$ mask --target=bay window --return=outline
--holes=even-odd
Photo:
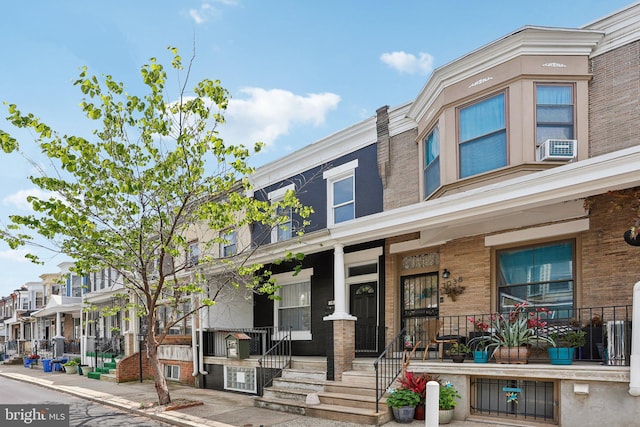
[[[507,165],[507,147],[505,109],[505,93],[497,95],[461,109],[459,113],[459,157],[460,179],[484,172],[493,170]]]
[[[440,141],[438,128],[436,126],[424,140],[424,197],[426,198],[440,186]]]
[[[538,146],[548,139],[574,139],[574,110],[573,85],[548,85],[538,84],[536,87],[536,145]]]

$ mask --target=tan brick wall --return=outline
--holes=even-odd
[[[419,151],[415,140],[417,136],[417,128],[392,137],[390,141],[390,148],[391,152],[387,177],[387,185],[383,192],[384,209],[385,211],[419,202],[420,201],[418,159]]]
[[[627,245],[622,236],[632,223],[633,213],[626,203],[624,210],[612,210],[614,197],[608,194],[591,198],[589,216],[590,230],[575,235],[576,241],[576,306],[581,307],[597,307],[632,304],[632,288],[640,278],[637,266],[640,255],[640,248]],[[441,292],[444,279],[440,278],[440,296],[445,298],[440,304],[440,315],[447,316],[488,313],[495,310],[495,294],[492,279],[492,248],[484,246],[485,235],[458,239],[435,248],[426,248],[409,253],[386,256],[385,310],[386,342],[390,342],[398,333],[401,315],[400,276],[421,273],[417,271],[400,271],[400,264],[403,256],[420,253],[439,252],[439,266],[424,270],[441,271],[445,268],[451,272],[451,278],[461,278],[466,290],[453,301]],[[385,252],[389,254],[390,244],[417,237],[416,235],[388,239]],[[572,236],[563,236],[552,241]]]
[[[593,79],[590,84],[589,111],[590,157],[637,145],[640,138],[640,80],[640,40],[598,56],[591,60],[591,68]]]
[[[355,320],[335,320],[333,323],[333,336],[335,345],[334,350],[334,379],[339,382],[342,378],[342,373],[353,369],[352,364],[355,353]]]
[[[640,248],[631,246],[625,243],[623,239],[623,234],[632,224],[633,212],[629,209],[618,210],[613,208],[615,204],[613,195],[607,194],[591,199],[590,209],[590,231],[584,234],[582,239],[581,258],[582,285],[580,294],[583,306],[602,306],[632,304],[632,287],[640,278],[638,270],[638,261],[640,257]],[[624,203],[625,208],[629,207],[628,203]]]

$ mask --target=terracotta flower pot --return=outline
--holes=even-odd
[[[526,347],[500,347],[495,351],[494,355],[496,363],[507,364],[524,364],[528,363],[529,349]]]

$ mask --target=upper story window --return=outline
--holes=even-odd
[[[197,241],[189,243],[189,244],[187,252],[187,267],[191,267],[196,266],[199,262],[199,245]]]
[[[327,180],[328,223],[328,225],[331,225],[351,220],[355,218],[355,171],[359,162],[355,160],[331,169],[323,173],[323,178]]]
[[[279,220],[277,225],[272,229],[271,236],[271,242],[273,243],[288,240],[292,238],[293,232],[292,209],[291,207],[279,207],[275,210]],[[295,191],[295,185],[291,184],[269,193],[268,198],[271,203],[276,203],[284,200],[285,194],[289,191]]]
[[[221,236],[222,240],[220,244],[220,253],[222,257],[229,257],[235,255],[237,248],[236,249],[237,234],[235,230],[231,231],[223,232]]]
[[[505,93],[500,94],[483,100],[467,107],[460,109],[459,114],[459,157],[460,179],[484,172],[493,170],[507,165],[507,147],[505,111]]]
[[[440,140],[438,127],[435,127],[424,140],[424,197],[426,198],[440,186]]]
[[[552,85],[538,84],[536,87],[536,145],[538,146],[548,139],[574,139],[574,108],[573,85]]]

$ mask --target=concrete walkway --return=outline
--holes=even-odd
[[[358,427],[362,425],[327,420],[254,407],[253,403],[254,397],[243,394],[195,388],[169,382],[169,387],[172,400],[183,399],[202,401],[202,405],[170,411],[166,411],[148,406],[158,401],[153,382],[140,382],[118,383],[90,379],[85,376],[55,372],[43,372],[41,365],[28,369],[20,365],[12,365],[0,364],[0,376],[29,383],[63,392],[86,399],[178,426],[245,427],[271,426],[278,427]],[[454,427],[475,427],[504,426],[510,424],[493,424],[465,421],[455,421],[448,425]],[[391,421],[384,426],[425,426],[424,421],[415,421],[410,424],[401,424]]]

